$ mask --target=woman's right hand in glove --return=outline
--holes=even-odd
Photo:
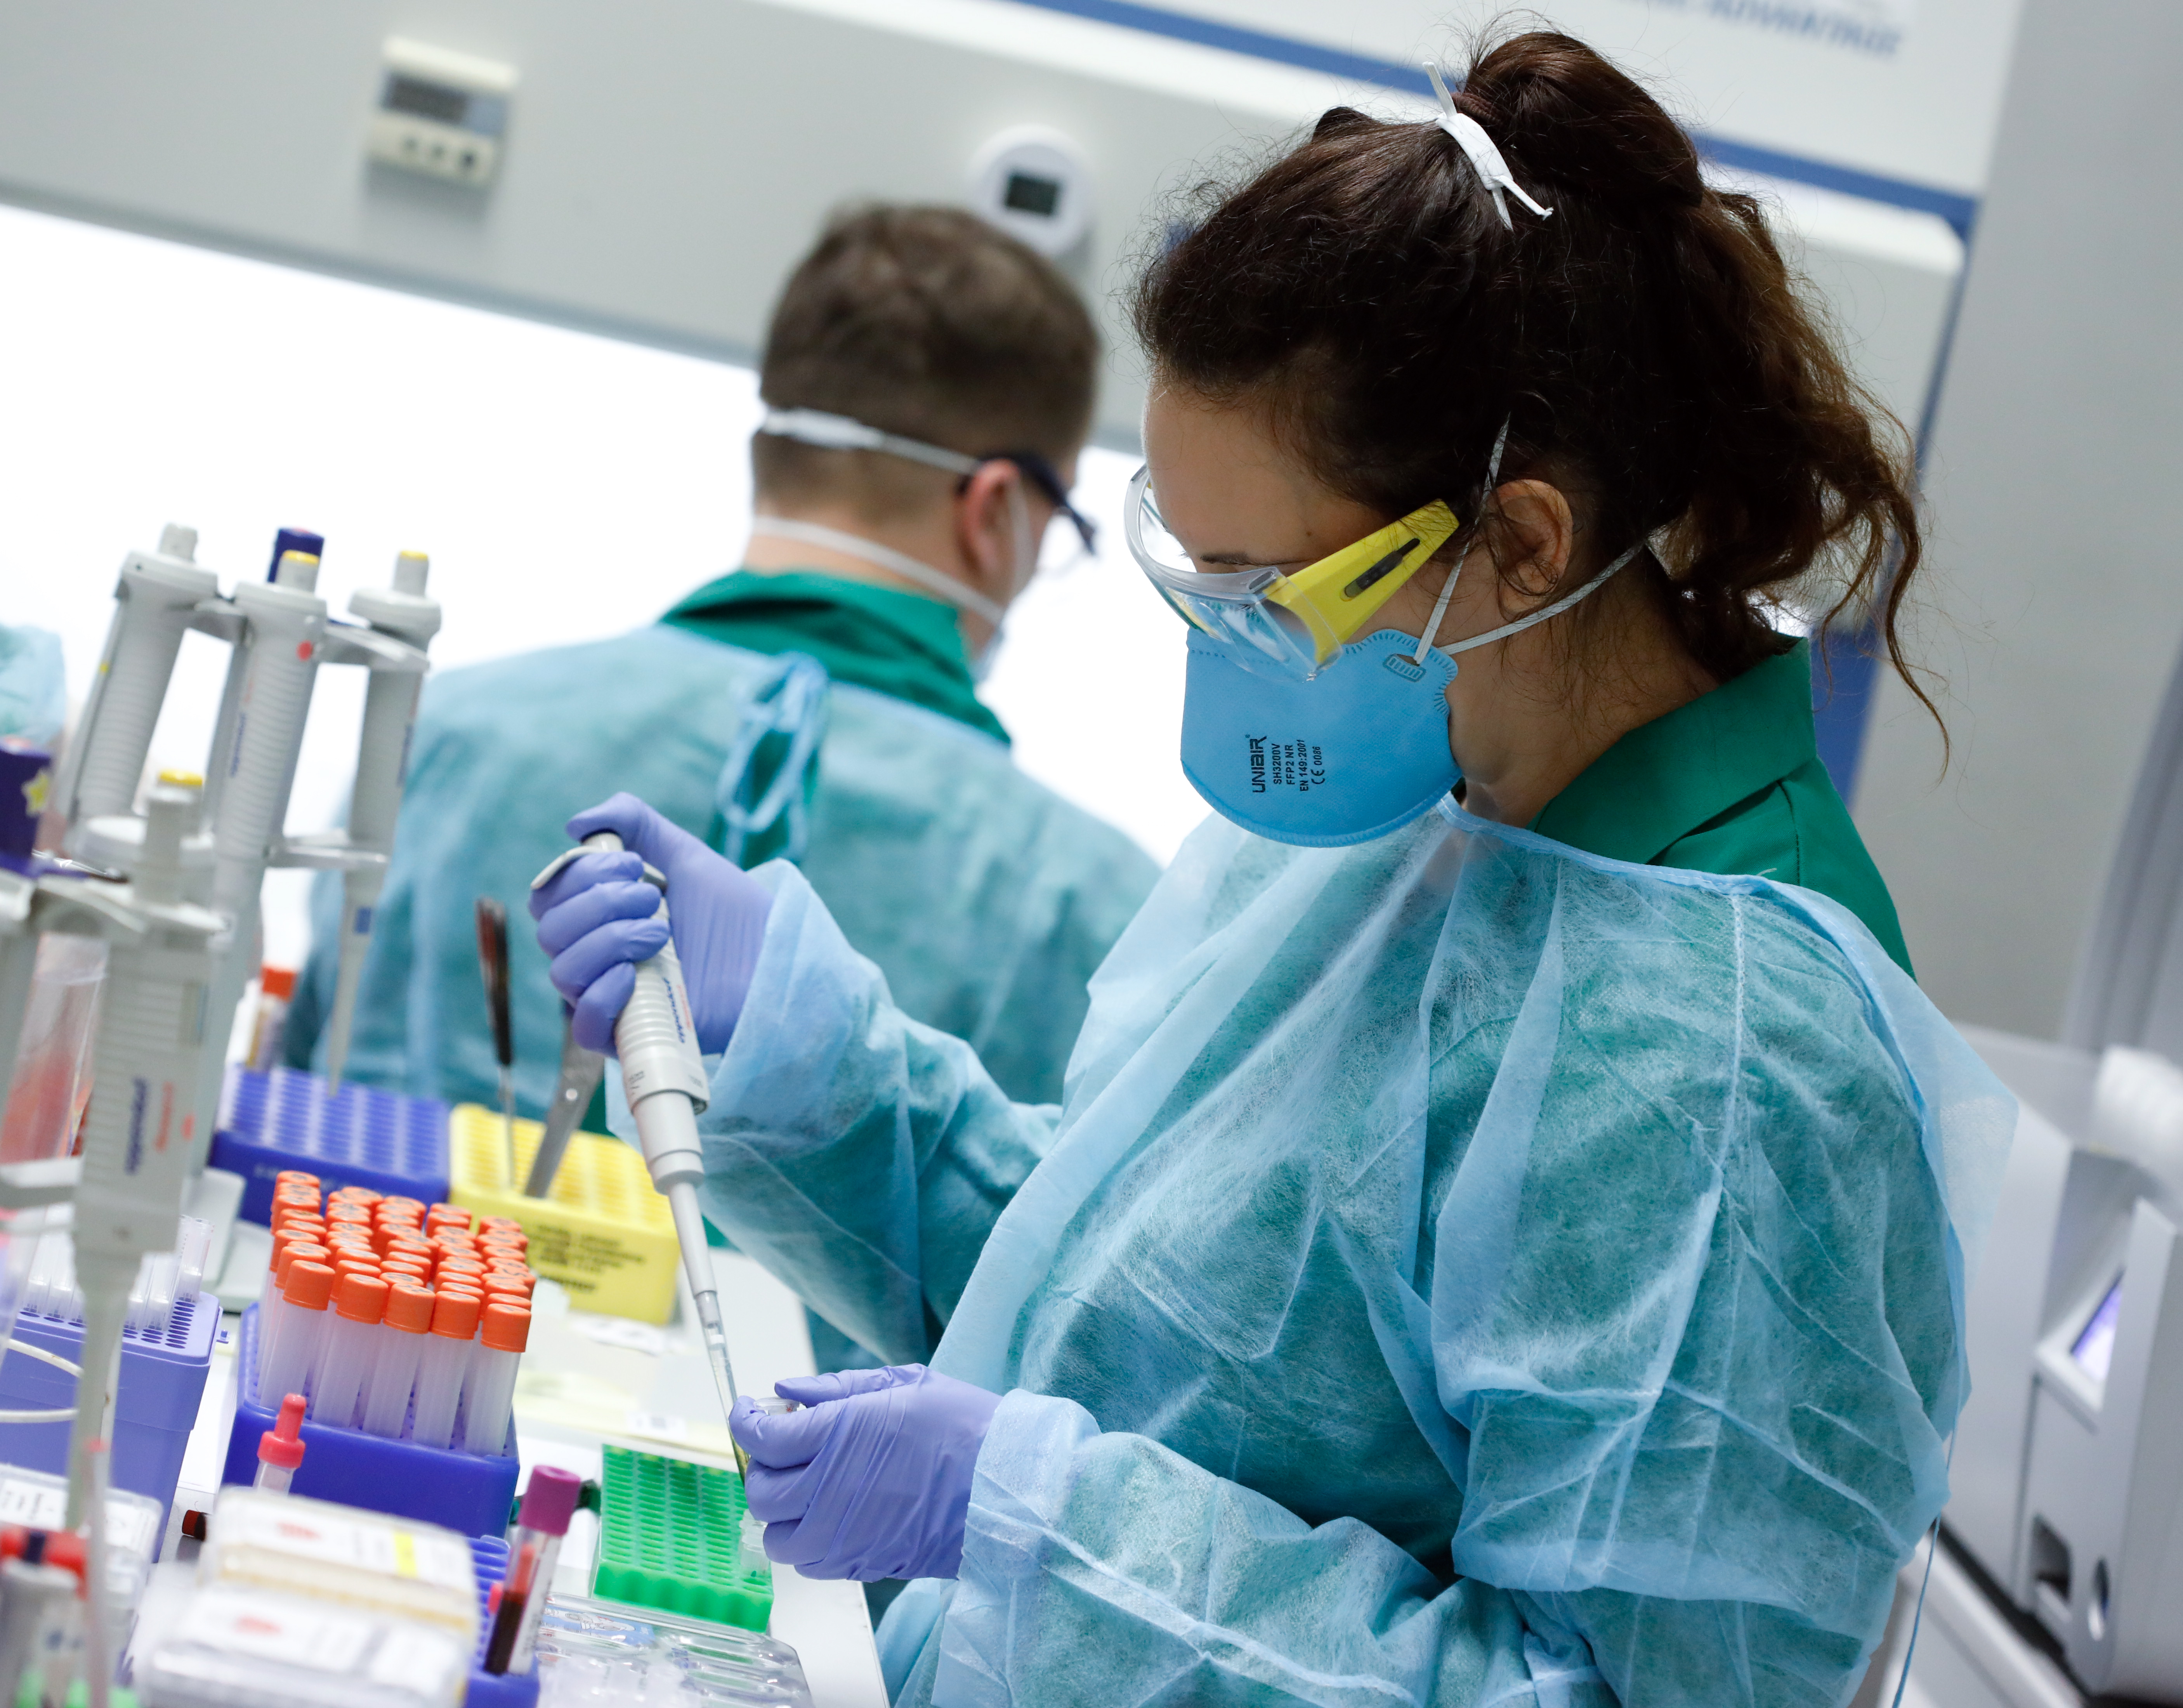
[[[612,1054],[614,1025],[634,990],[634,965],[658,954],[671,935],[682,967],[700,1048],[709,1055],[726,1049],[747,998],[772,899],[768,891],[739,867],[625,792],[568,821],[567,832],[577,841],[605,829],[619,835],[624,850],[586,852],[534,885],[529,903],[541,946],[552,959],[551,982],[574,1009],[574,1036],[586,1048]],[[668,920],[659,918],[661,891],[643,876],[647,863],[665,877]]]

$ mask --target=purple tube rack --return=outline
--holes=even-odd
[[[390,1438],[307,1419],[301,1429],[306,1453],[292,1485],[292,1493],[442,1526],[471,1536],[505,1534],[519,1473],[512,1423],[502,1455],[487,1456],[424,1446],[407,1438]],[[260,1437],[276,1424],[278,1405],[264,1403],[256,1388],[257,1306],[244,1312],[237,1345],[238,1401],[222,1477],[224,1484],[254,1482]]]
[[[221,1312],[209,1294],[175,1306],[164,1335],[126,1329],[123,1337],[111,1468],[114,1486],[151,1496],[170,1508],[190,1433],[196,1423]],[[66,1372],[18,1351],[0,1359],[0,1410],[50,1410],[75,1405],[77,1381]],[[0,1424],[0,1461],[55,1474],[65,1474],[69,1424]],[[22,1311],[13,1333],[25,1342],[75,1363],[81,1359],[84,1324]]]
[[[447,1199],[450,1178],[447,1105],[434,1099],[403,1096],[350,1082],[331,1096],[319,1075],[279,1067],[267,1072],[230,1067],[209,1161],[244,1177],[245,1188],[239,1212],[243,1221],[268,1224],[276,1178],[283,1171],[299,1170],[317,1175],[328,1192],[346,1185],[360,1185],[384,1193],[412,1196],[429,1204]]]

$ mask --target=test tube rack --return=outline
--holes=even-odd
[[[164,1534],[164,1510],[172,1501],[191,1433],[197,1421],[221,1317],[216,1299],[203,1294],[175,1305],[163,1328],[127,1327],[123,1332],[111,1460],[112,1485],[159,1501],[164,1522],[153,1550]],[[75,1404],[77,1378],[25,1353],[11,1350],[0,1363],[0,1410],[55,1410]],[[66,1473],[70,1425],[0,1423],[0,1461],[58,1475]],[[16,1318],[14,1338],[73,1362],[81,1360],[84,1324],[25,1310]]]
[[[406,1438],[388,1438],[308,1419],[301,1426],[305,1456],[294,1477],[291,1493],[438,1525],[472,1536],[503,1534],[508,1524],[519,1475],[513,1421],[502,1455],[492,1456],[428,1447]],[[253,1305],[242,1316],[237,1353],[238,1387],[236,1409],[222,1477],[223,1483],[250,1484],[256,1477],[259,1439],[277,1421],[278,1399],[268,1405],[256,1389],[258,1311]]]
[[[742,1481],[732,1470],[608,1445],[603,1451],[599,1542],[591,1583],[593,1598],[763,1632],[769,1620],[773,1595],[770,1566],[743,1565],[742,1532],[746,1507]]]
[[[566,1288],[576,1309],[654,1323],[668,1321],[677,1295],[680,1250],[667,1199],[653,1187],[640,1152],[617,1138],[580,1132],[574,1133],[547,1199],[530,1199],[508,1178],[506,1131],[502,1115],[477,1105],[456,1105],[448,1117],[452,1202],[480,1215],[508,1217],[519,1222],[530,1243],[526,1260],[539,1274]],[[515,1181],[525,1179],[543,1131],[540,1122],[519,1119],[514,1124]]]
[[[433,1204],[448,1197],[448,1106],[434,1099],[399,1095],[349,1082],[331,1095],[324,1078],[304,1071],[284,1068],[259,1071],[233,1065],[225,1083],[210,1164],[241,1175],[246,1183],[239,1216],[260,1226],[269,1223],[277,1176],[296,1169],[318,1177],[328,1192],[349,1184]]]

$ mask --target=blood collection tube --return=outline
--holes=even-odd
[[[387,1438],[398,1438],[403,1432],[419,1369],[420,1355],[428,1339],[436,1299],[430,1289],[396,1280],[390,1286],[373,1365],[364,1400],[361,1427],[369,1433]]]
[[[474,1350],[464,1394],[463,1451],[488,1456],[499,1455],[505,1445],[512,1410],[512,1399],[521,1356],[526,1346],[531,1314],[523,1305],[499,1302],[488,1295],[481,1316],[479,1345]]]
[[[439,1222],[454,1225],[467,1232],[472,1229],[475,1224],[473,1214],[463,1206],[443,1203],[432,1205],[426,1213],[427,1223]]]
[[[292,1260],[281,1293],[286,1309],[276,1318],[274,1334],[269,1337],[260,1361],[258,1390],[261,1394],[308,1394],[325,1334],[329,1304],[336,1278],[335,1271],[321,1263]]]
[[[516,1530],[510,1541],[507,1572],[495,1603],[484,1661],[485,1671],[490,1674],[525,1673],[531,1669],[537,1633],[557,1566],[558,1552],[580,1499],[581,1481],[573,1473],[557,1466],[540,1466],[533,1469],[519,1506]]]
[[[454,1421],[472,1355],[472,1339],[476,1329],[481,1301],[478,1295],[442,1290],[436,1297],[431,1328],[421,1354],[416,1386],[414,1439],[420,1444],[443,1449],[451,1444]]]
[[[295,1471],[301,1466],[307,1446],[299,1436],[307,1403],[304,1394],[289,1392],[281,1401],[275,1430],[262,1433],[258,1449],[258,1467],[253,1484],[258,1489],[281,1494],[289,1494]]]
[[[388,1282],[376,1277],[353,1273],[342,1277],[336,1290],[332,1319],[325,1325],[325,1341],[311,1396],[311,1415],[315,1421],[347,1428],[354,1423],[360,1392],[372,1367],[389,1292]]]
[[[442,1282],[465,1277],[474,1282],[481,1281],[486,1272],[486,1265],[475,1260],[453,1257],[446,1257],[442,1259],[436,1271],[436,1277]]]

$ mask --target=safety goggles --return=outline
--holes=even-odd
[[[912,460],[959,475],[965,482],[989,462],[1005,461],[1014,465],[1025,481],[1073,526],[1086,555],[1096,550],[1096,526],[1071,505],[1067,490],[1051,461],[1036,450],[1003,450],[973,456],[881,430],[851,418],[807,408],[769,409],[757,431],[825,448],[873,450]]]
[[[1344,548],[1292,573],[1255,566],[1230,572],[1199,570],[1161,519],[1149,486],[1149,466],[1136,471],[1124,504],[1125,534],[1133,557],[1159,593],[1187,623],[1228,645],[1237,664],[1258,674],[1303,681],[1315,677],[1461,526],[1447,503],[1436,500]]]

